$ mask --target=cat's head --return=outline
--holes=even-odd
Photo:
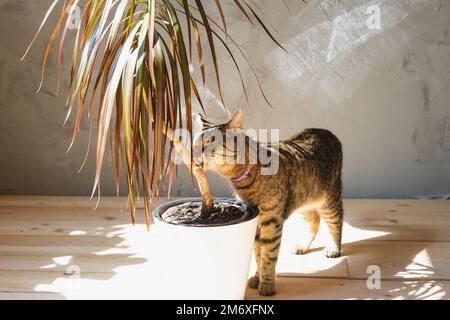
[[[241,164],[245,164],[246,158],[246,147],[248,138],[243,129],[243,112],[239,110],[235,114],[230,121],[222,124],[215,124],[201,116],[203,125],[202,130],[197,136],[194,141],[194,160],[197,165],[202,166],[205,170],[212,170],[220,173],[226,176],[232,175],[237,165]]]

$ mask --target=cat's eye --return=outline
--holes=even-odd
[[[210,144],[214,142],[215,141],[215,137],[213,136],[210,137],[205,140],[205,144],[209,145]]]

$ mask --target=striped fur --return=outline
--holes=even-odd
[[[332,245],[325,250],[326,256],[334,258],[340,256],[343,219],[342,190],[341,174],[342,166],[342,149],[341,144],[337,137],[328,130],[320,129],[306,129],[291,138],[276,145],[258,146],[267,148],[272,152],[279,152],[279,171],[273,175],[261,175],[261,169],[263,165],[259,163],[253,164],[248,163],[248,150],[246,150],[246,160],[244,164],[230,163],[223,164],[223,152],[219,151],[214,153],[202,152],[201,160],[206,168],[214,170],[231,179],[241,176],[244,172],[248,172],[248,177],[232,184],[239,198],[259,208],[260,214],[254,248],[257,264],[257,270],[255,276],[249,279],[248,285],[252,288],[258,288],[261,295],[272,295],[276,293],[275,280],[275,268],[279,251],[284,221],[293,213],[298,211],[307,226],[307,233],[302,235],[303,240],[293,251],[297,254],[303,254],[307,252],[316,235],[321,218],[325,221],[332,239]],[[214,127],[209,123],[204,132],[215,130],[221,130],[225,135],[225,129],[234,129],[235,134],[244,136],[246,143],[244,148],[248,149],[252,140],[242,131],[242,113],[235,115],[231,121],[227,124]],[[222,147],[230,150],[230,145]]]

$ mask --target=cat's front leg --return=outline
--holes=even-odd
[[[276,294],[276,274],[275,269],[278,257],[281,242],[283,223],[280,215],[276,214],[264,215],[263,213],[260,225],[261,230],[260,233],[260,237],[256,240],[259,244],[261,248],[261,254],[259,271],[260,275],[260,281],[258,289],[260,295],[269,296]]]
[[[254,252],[256,261],[256,265],[257,267],[255,275],[248,280],[248,287],[252,289],[258,289],[260,281],[260,276],[261,256],[261,246],[258,240],[260,237],[260,229],[258,226],[257,230],[254,243]]]

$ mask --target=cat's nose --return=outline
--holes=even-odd
[[[199,146],[194,146],[193,151],[193,160],[195,165],[199,166],[203,166],[203,160],[201,152],[201,148],[200,150]]]
[[[194,159],[194,164],[199,167],[203,167],[203,161],[202,157],[197,157],[195,158]]]

